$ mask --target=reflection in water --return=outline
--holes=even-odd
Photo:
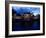
[[[18,31],[29,30],[40,30],[40,23],[37,19],[37,21],[33,21],[31,24],[29,21],[30,24],[27,23],[26,25],[23,21],[23,24],[21,21],[23,20],[14,20],[13,24],[12,25],[12,31]],[[18,21],[18,22],[17,23],[17,21]]]
[[[34,23],[32,25],[32,29],[37,30],[41,29],[40,28],[40,22],[38,21],[34,21]]]

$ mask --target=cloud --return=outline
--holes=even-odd
[[[20,14],[29,13],[29,12],[34,14],[35,15],[39,14],[40,12],[40,8],[34,7],[13,7],[13,8],[16,12]]]

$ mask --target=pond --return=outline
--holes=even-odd
[[[32,21],[30,22],[29,20],[29,24],[27,23],[26,25],[24,21],[22,24],[21,20],[17,20],[17,22],[15,19],[12,25],[12,31],[20,31],[31,30],[40,30],[40,21],[38,20]],[[18,21],[19,21],[19,22],[18,23]],[[31,22],[32,22],[32,23],[31,24]]]

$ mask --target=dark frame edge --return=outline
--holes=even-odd
[[[5,38],[8,38],[8,13],[9,15],[8,11],[8,6],[9,8],[8,4],[9,3],[5,1]]]
[[[43,3],[43,35],[45,35],[45,3]]]

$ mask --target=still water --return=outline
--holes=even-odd
[[[36,20],[37,21],[33,21],[30,25],[27,24],[26,26],[23,22],[23,24],[20,24],[20,22],[14,22],[12,25],[12,31],[19,31],[30,30],[40,30],[40,21]]]

